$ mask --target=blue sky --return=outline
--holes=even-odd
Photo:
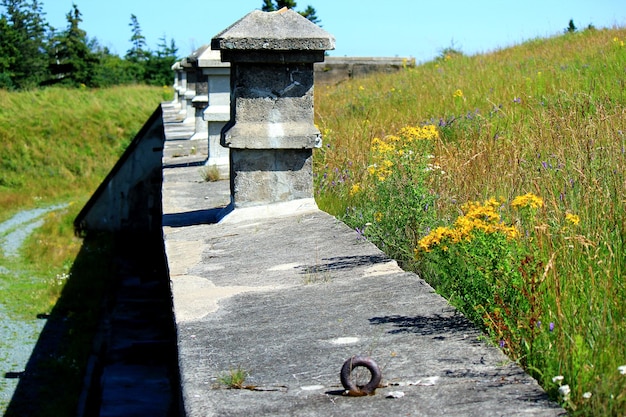
[[[322,27],[336,37],[336,50],[330,52],[330,56],[390,56],[413,57],[419,62],[431,60],[444,48],[453,46],[467,54],[488,52],[538,37],[549,37],[563,32],[571,18],[580,29],[592,24],[597,28],[626,27],[626,6],[623,0],[526,0],[522,1],[468,0],[435,1],[417,0],[376,1],[370,0],[297,0],[298,11],[310,4],[316,9]],[[179,49],[179,56],[186,56],[194,49],[210,41],[213,36],[251,11],[261,7],[263,0],[104,0],[42,0],[47,22],[58,28],[66,28],[65,16],[75,2],[83,16],[82,27],[91,38],[97,38],[100,43],[121,56],[130,48],[130,15],[135,13],[150,49],[156,50],[160,38],[174,39]]]

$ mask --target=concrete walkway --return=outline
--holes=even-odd
[[[230,198],[228,181],[202,182],[200,165],[189,159],[174,158],[164,161],[163,206],[163,231],[173,295],[184,406],[187,417],[228,416],[472,416],[519,415],[548,416],[563,415],[564,411],[548,399],[537,383],[496,349],[482,341],[482,335],[417,275],[403,271],[372,244],[359,240],[355,232],[331,216],[317,209],[312,200],[234,210],[217,222]],[[372,357],[382,369],[382,385],[372,397],[343,397],[339,374],[343,362],[357,353]],[[219,384],[217,377],[237,368],[248,371],[247,389],[229,389]],[[393,393],[402,398],[386,398]]]

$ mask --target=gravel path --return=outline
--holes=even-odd
[[[0,415],[4,413],[11,399],[19,381],[19,374],[24,370],[39,336],[45,324],[45,320],[34,319],[30,320],[17,319],[11,316],[0,300]],[[4,222],[0,223],[0,249],[6,257],[17,258],[19,254],[19,250],[25,240],[36,228],[41,227],[44,221],[43,216],[53,211],[65,208],[69,204],[59,204],[48,207],[22,211]],[[0,265],[0,291],[7,287],[12,279],[21,279],[18,273],[11,270],[5,266]]]
[[[67,207],[68,203],[41,208],[21,211],[6,221],[0,224],[0,248],[6,256],[14,257],[19,254],[19,249],[27,237],[37,228],[43,225],[43,219],[40,218],[47,213]]]
[[[45,324],[45,320],[12,320],[1,304],[0,307],[0,362],[1,366],[0,385],[0,415],[4,413],[11,399],[19,381],[19,373],[23,372],[39,336]]]

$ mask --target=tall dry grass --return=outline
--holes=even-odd
[[[495,198],[502,201],[502,217],[525,232],[525,246],[533,256],[535,293],[526,301],[536,304],[534,312],[543,327],[519,329],[520,349],[506,352],[526,366],[551,394],[558,398],[576,415],[622,415],[626,406],[626,377],[617,368],[626,364],[626,277],[624,273],[626,228],[626,29],[588,30],[547,39],[539,39],[488,54],[469,57],[458,54],[443,55],[436,60],[394,75],[379,75],[316,91],[316,120],[325,136],[323,149],[315,155],[316,196],[321,207],[361,227],[350,213],[366,202],[354,197],[353,186],[374,187],[367,169],[372,163],[372,139],[398,133],[402,127],[435,124],[440,137],[431,143],[431,165],[439,167],[420,180],[435,198],[435,215],[421,217],[420,231],[398,229],[389,232],[403,235],[407,253],[428,230],[452,224],[463,212],[461,204]],[[508,205],[514,197],[531,192],[544,200],[542,208],[524,221]],[[420,271],[420,261],[406,257],[403,261],[436,282],[437,271]],[[557,391],[564,383],[572,389],[566,398]],[[577,217],[577,225],[565,220]]]

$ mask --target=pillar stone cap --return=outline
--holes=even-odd
[[[223,68],[230,68],[230,63],[221,61],[220,51],[214,50],[207,48],[198,58],[198,66],[201,68],[214,68],[218,67]]]
[[[228,68],[230,64],[226,62],[222,62],[220,56],[220,51],[212,50],[208,44],[205,44],[191,53],[191,54],[180,61],[182,66],[190,66],[202,68],[208,68],[221,67]]]
[[[335,40],[332,35],[291,9],[284,8],[274,12],[265,12],[258,10],[253,11],[218,34],[211,40],[211,48],[216,50],[245,51],[322,51],[335,49]]]

